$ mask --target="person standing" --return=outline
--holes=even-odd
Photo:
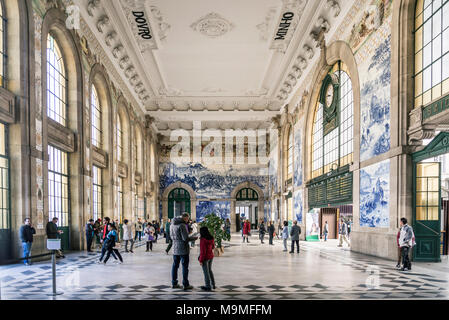
[[[167,240],[168,245],[165,251],[166,251],[167,256],[169,252],[172,247],[173,243],[170,233],[171,219],[168,219],[168,220],[165,226],[166,238],[166,242]]]
[[[134,240],[136,241],[138,237],[140,243],[141,240],[143,227],[143,222],[142,224],[141,218],[138,218],[138,220],[135,224],[135,236]]]
[[[323,231],[324,240],[326,243],[328,235],[329,231],[329,228],[328,223],[329,222],[325,221],[325,226],[324,224]]]
[[[194,288],[191,286],[188,279],[189,268],[189,255],[190,251],[189,242],[198,238],[194,237],[189,237],[188,225],[189,217],[189,213],[184,213],[182,216],[174,218],[171,226],[170,227],[170,235],[173,242],[173,255],[172,278],[172,289],[181,288],[181,287],[178,283],[178,271],[180,263],[182,263],[183,283],[183,290],[190,290]]]
[[[259,237],[261,241],[261,244],[264,244],[264,236],[266,232],[266,230],[265,225],[263,220],[262,220],[259,226]]]
[[[94,221],[93,219],[89,219],[88,223],[87,223],[85,228],[87,247],[87,252],[92,252],[91,248],[94,237],[95,232],[94,227]]]
[[[30,266],[31,262],[29,258],[31,255],[31,251],[33,240],[33,235],[37,233],[36,232],[35,228],[33,227],[31,223],[30,218],[26,218],[25,220],[24,218],[24,225],[21,226],[19,233],[20,238],[22,245],[23,252],[23,256],[24,260],[23,261],[25,265]]]
[[[402,257],[402,262],[403,266],[401,271],[411,271],[411,264],[409,256],[410,249],[415,245],[414,234],[412,227],[407,224],[407,218],[401,218],[400,223],[401,225],[399,241],[399,245],[401,249]]]
[[[215,248],[214,239],[210,233],[208,228],[204,226],[200,228],[200,254],[198,259],[203,271],[205,282],[205,286],[201,286],[202,291],[210,291],[215,288],[215,282],[214,275],[212,271],[212,263],[214,256],[213,249]]]
[[[60,234],[64,233],[63,232],[62,230],[58,230],[57,227],[58,218],[56,217],[55,216],[52,220],[47,223],[46,228],[46,234],[48,239],[58,239]],[[65,258],[64,253],[63,255],[62,250],[57,250],[57,258]]]
[[[101,223],[101,219],[99,218],[95,221],[94,225],[94,229],[95,239],[94,250],[96,246],[97,243],[101,248],[100,241]]]
[[[192,236],[196,236],[198,232],[198,226],[195,219],[194,221],[193,219],[191,226],[192,230],[191,234]],[[192,248],[195,247],[195,240],[192,240],[191,242],[191,246]]]
[[[350,244],[348,240],[347,239],[347,235],[348,231],[347,229],[347,225],[342,218],[341,221],[339,229],[339,243],[338,247],[342,247],[343,246],[343,242],[344,240],[347,244],[349,248],[350,246]]]
[[[123,239],[125,242],[125,252],[128,252],[128,242],[131,242],[131,246],[130,247],[129,252],[133,253],[134,239],[133,240],[132,226],[129,224],[127,223],[130,222],[126,219],[122,222],[124,222],[123,227]]]
[[[230,238],[231,234],[231,223],[229,219],[230,218],[226,218],[225,223],[225,231],[229,236]]]
[[[297,224],[297,220],[293,221],[293,225],[290,232],[291,240],[291,249],[290,253],[294,253],[294,248],[296,243],[297,249],[297,253],[301,252],[300,251],[299,244],[299,237],[301,233],[301,229]]]
[[[284,252],[288,251],[287,246],[287,241],[289,237],[288,227],[288,223],[289,222],[285,221],[283,223],[284,228],[283,226],[282,231],[282,236],[284,248]]]
[[[274,235],[275,231],[275,229],[273,221],[270,221],[269,224],[268,228],[269,240],[269,245],[274,245],[273,242]]]
[[[249,220],[247,219],[243,225],[243,229],[242,227],[243,233],[243,241],[244,243],[246,238],[247,243],[249,243],[249,239],[248,238],[250,235],[251,230],[251,226]]]
[[[155,229],[151,223],[149,223],[145,229],[144,231],[144,235],[146,239],[146,252],[152,251],[153,247],[153,242],[155,239]]]

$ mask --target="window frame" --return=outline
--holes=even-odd
[[[11,230],[11,188],[10,169],[9,146],[9,128],[7,124],[0,122],[0,126],[3,126],[4,150],[4,154],[0,153],[0,159],[6,161],[6,167],[2,167],[1,164],[2,161],[0,161],[0,191],[6,190],[6,198],[7,199],[3,199],[3,192],[0,192],[1,199],[0,203],[2,207],[0,207],[0,230]],[[4,180],[2,174],[6,172],[7,177],[6,180],[6,186],[3,185]],[[5,201],[7,208],[3,207]]]
[[[0,20],[3,26],[3,29],[0,28],[0,31],[2,39],[3,46],[0,50],[0,54],[3,71],[0,75],[0,87],[7,88],[8,74],[8,49],[7,42],[8,22],[5,4],[4,0],[0,0]]]
[[[93,207],[93,218],[95,221],[99,218],[103,218],[103,185],[102,168],[101,168],[94,165],[92,167],[92,183],[93,189],[92,187],[93,193],[92,201]],[[95,178],[99,177],[99,181]],[[96,174],[97,169],[98,170],[98,174]]]
[[[49,221],[51,221],[54,217],[58,217],[58,222],[60,227],[66,227],[70,226],[71,201],[70,190],[70,168],[69,161],[70,161],[68,153],[52,145],[48,145],[49,150],[48,151],[49,158],[48,167],[48,192],[49,212]],[[56,155],[52,155],[51,148],[59,152],[66,157],[66,173],[57,171],[57,169],[51,168],[52,161]],[[63,194],[64,178],[66,179],[66,183],[67,201],[66,205],[67,207],[67,212],[49,211],[52,207],[56,208],[57,203],[51,200],[59,199],[61,200],[60,205],[62,211],[63,205]],[[59,197],[56,191],[56,186],[58,182],[56,176],[62,177],[60,182],[61,187],[58,191],[60,192]],[[61,162],[58,166],[62,168],[64,164]],[[52,173],[54,177],[53,179],[49,178]],[[55,185],[52,189],[52,182]],[[65,219],[65,215],[67,215],[67,220]],[[54,165],[58,165],[55,162]],[[53,195],[51,192],[53,189]]]
[[[91,89],[91,95],[90,99],[91,105],[91,144],[98,148],[102,150],[103,142],[102,119],[103,114],[102,113],[102,108],[100,100],[98,94],[98,92],[94,84],[92,84]],[[96,120],[98,120],[98,124],[99,128],[97,128],[96,124]]]

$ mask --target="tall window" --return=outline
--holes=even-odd
[[[119,161],[123,161],[123,139],[122,124],[120,116],[118,116],[117,123],[117,133],[116,131],[117,137],[117,157]]]
[[[50,35],[48,35],[47,40],[47,116],[64,126],[66,125],[67,107],[67,81],[64,61],[59,47],[54,38]]]
[[[91,113],[92,141],[92,145],[96,146],[97,148],[101,148],[102,146],[102,132],[101,121],[102,117],[101,108],[97,92],[95,86],[92,86],[91,101]]]
[[[293,169],[293,131],[291,127],[290,127],[289,131],[287,149],[287,177],[288,179],[292,177]]]
[[[6,44],[6,29],[7,25],[6,12],[3,0],[0,0],[0,86],[5,88],[6,84],[6,67],[7,63]]]
[[[333,109],[331,102],[335,100],[336,106],[333,115],[336,119],[334,124],[329,131],[324,126],[324,110],[325,106],[318,100],[315,111],[314,124],[312,134],[312,178],[316,178],[333,170],[351,163],[353,160],[353,112],[354,114],[352,83],[347,71],[346,67],[341,61],[331,68],[330,73],[338,83],[337,84],[338,92],[332,92],[332,88],[326,91],[326,97],[329,97],[329,109]]]
[[[133,146],[134,156],[134,171],[138,171],[139,167],[138,169],[138,149],[137,142],[137,138],[135,135],[134,140]]]
[[[449,92],[449,1],[445,0],[418,0],[416,5],[415,26],[415,107],[425,105]]]
[[[9,197],[10,193],[9,180],[9,161],[7,143],[7,126],[1,123],[0,124],[0,230],[10,229],[10,208]]]
[[[93,219],[96,220],[99,218],[103,217],[102,196],[103,187],[102,184],[102,169],[95,166],[94,165],[92,169],[93,175]]]
[[[68,157],[67,153],[49,145],[48,147],[49,159],[48,173],[49,211],[49,219],[50,221],[55,217],[59,218],[58,225],[62,227],[69,225],[69,178]]]
[[[123,185],[123,178],[119,178],[117,205],[118,209],[118,213],[120,221],[121,224],[123,220],[124,204]]]

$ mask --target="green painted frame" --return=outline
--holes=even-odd
[[[441,132],[422,150],[412,154],[413,168],[413,208],[412,225],[415,231],[417,244],[413,250],[413,260],[418,261],[437,262],[441,261],[440,253],[441,231],[441,185],[439,189],[439,208],[438,212],[439,216],[439,220],[427,220],[427,223],[417,222],[416,217],[416,194],[417,164],[422,161],[427,159],[449,153],[449,132]],[[433,245],[433,254],[430,256],[426,255],[426,256],[421,255],[419,250],[420,243],[424,240]],[[422,240],[420,234],[423,229],[431,229],[435,234],[433,235],[425,235]],[[439,175],[441,178],[441,165]]]

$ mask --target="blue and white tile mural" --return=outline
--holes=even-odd
[[[188,185],[195,191],[197,198],[207,199],[211,197],[216,198],[229,198],[234,188],[241,183],[249,181],[257,185],[266,193],[268,180],[266,167],[249,167],[241,168],[230,166],[225,166],[215,169],[210,169],[198,163],[194,164],[192,163],[181,166],[171,163],[161,163],[160,168],[160,189],[162,194],[168,186],[179,181]]]
[[[389,227],[389,207],[390,185],[390,159],[382,162],[375,164],[360,170],[360,226],[365,227]]]
[[[294,139],[295,142],[294,147],[294,187],[298,187],[302,185],[303,175],[302,160],[301,156],[302,146],[302,135],[301,130],[303,129],[298,129],[295,134]]]
[[[391,69],[391,35],[379,45],[375,51],[373,56],[359,67],[359,71],[361,87],[361,128],[360,159],[363,161],[387,152],[390,148],[390,97]]]
[[[264,220],[267,221],[271,220],[271,201],[265,201],[264,204]]]
[[[214,214],[220,216],[223,220],[230,219],[230,201],[199,201],[196,207],[196,222],[202,222],[205,216],[209,214]]]
[[[293,202],[293,203],[295,218],[298,222],[299,223],[301,223],[303,219],[303,190],[301,189],[294,191]]]
[[[273,192],[277,193],[278,191],[278,183],[277,179],[278,171],[278,146],[274,147],[271,153],[270,153],[268,169],[269,180],[269,184],[270,194]]]

